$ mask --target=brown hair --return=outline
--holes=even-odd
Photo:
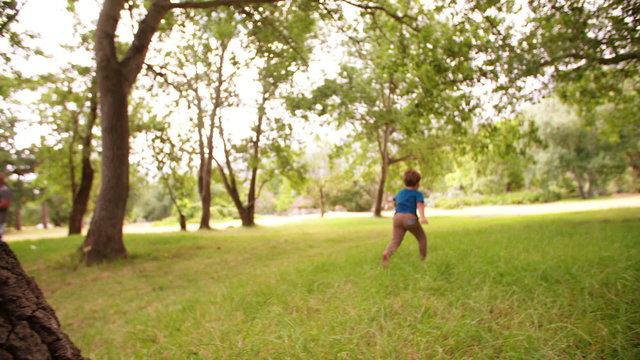
[[[418,185],[421,179],[421,176],[416,170],[412,169],[408,169],[404,174],[404,182],[407,187],[412,187]]]

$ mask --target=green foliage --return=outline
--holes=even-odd
[[[548,0],[534,0],[520,6],[504,7],[499,3],[492,7],[483,6],[484,1],[474,1],[472,9],[475,19],[479,15],[488,26],[492,47],[487,47],[485,65],[502,76],[494,78],[505,86],[501,89],[511,94],[521,96],[528,91],[524,78],[533,77],[548,83],[548,79],[561,86],[567,85],[580,87],[581,101],[601,101],[605,98],[614,98],[620,91],[625,79],[635,76],[638,72],[640,27],[638,27],[640,8],[636,2],[613,0],[592,1],[570,0],[560,2]],[[526,22],[513,20],[526,17]],[[554,90],[552,85],[545,90]]]
[[[6,65],[11,65],[12,58],[19,54],[25,56],[29,56],[35,54],[42,54],[38,49],[31,49],[25,45],[25,40],[36,37],[32,32],[17,32],[14,30],[15,24],[19,22],[19,13],[28,0],[2,0],[0,3],[0,47],[4,50],[0,52],[0,64],[4,65],[0,73],[0,79],[8,72],[21,73],[10,66],[5,68]],[[0,94],[4,86],[0,80]]]
[[[280,182],[277,191],[276,203],[275,210],[279,213],[285,212],[290,209],[291,206],[294,202],[296,198],[296,192],[292,188],[289,182],[285,180]]]
[[[135,203],[135,207],[132,211],[131,218],[135,221],[153,221],[163,219],[171,215],[171,211],[173,205],[169,196],[165,188],[159,184],[148,184],[141,189],[140,188],[141,193],[139,198]]]
[[[580,197],[591,197],[604,192],[607,184],[611,179],[621,174],[626,170],[627,166],[624,156],[624,149],[616,143],[599,136],[598,124],[592,127],[587,126],[570,108],[564,105],[557,100],[550,99],[541,103],[538,108],[533,109],[530,116],[534,119],[540,137],[544,143],[544,147],[535,154],[537,164],[536,175],[539,181],[547,185],[565,176],[569,176],[575,181]]]
[[[50,128],[50,132],[40,139],[38,158],[39,163],[35,185],[42,190],[40,201],[45,201],[51,205],[50,209],[52,214],[59,214],[58,223],[64,223],[68,221],[73,199],[78,189],[81,180],[82,166],[82,156],[92,158],[94,137],[93,133],[97,125],[94,110],[95,93],[94,73],[92,68],[72,64],[62,69],[59,74],[46,75],[40,89],[41,95],[37,103],[32,105],[37,108],[43,125]],[[92,168],[98,167],[96,159],[92,159]],[[84,143],[87,136],[92,137],[88,144]]]
[[[559,215],[497,218],[432,218],[427,228],[429,239],[429,257],[425,263],[419,262],[416,242],[409,237],[392,259],[390,269],[380,267],[380,255],[390,238],[391,220],[369,218],[316,220],[281,226],[179,234],[127,235],[130,260],[77,269],[69,257],[81,244],[81,237],[10,243],[28,274],[36,278],[60,318],[62,326],[87,357],[98,359],[140,358],[275,359],[323,359],[346,358],[379,359],[451,359],[455,358],[500,359],[580,358],[635,359],[640,355],[633,332],[640,326],[640,313],[638,305],[639,208]]]

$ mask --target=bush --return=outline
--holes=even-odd
[[[560,193],[548,191],[538,191],[536,192],[520,192],[500,194],[496,195],[480,196],[481,195],[455,198],[442,198],[434,201],[435,208],[450,209],[472,206],[491,205],[528,204],[550,202],[560,200],[562,197]]]

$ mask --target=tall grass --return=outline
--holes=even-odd
[[[85,355],[97,359],[533,359],[640,359],[640,208],[548,216],[491,218],[433,218],[428,226],[429,252],[427,262],[419,262],[417,244],[409,234],[386,271],[379,265],[381,252],[390,238],[390,219],[331,219],[310,221],[282,226],[183,234],[132,235],[125,237],[132,259],[90,268],[76,267],[72,254],[82,241],[78,237],[11,244],[30,275],[34,275],[61,319],[63,326]]]

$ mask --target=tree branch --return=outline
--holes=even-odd
[[[399,15],[382,6],[378,5],[369,5],[360,3],[356,3],[348,0],[339,0],[349,5],[368,11],[381,11],[398,22],[404,25],[417,32],[421,31],[419,28],[406,22],[405,19],[408,18],[412,20],[417,20],[413,17],[408,15]]]
[[[123,74],[128,88],[132,86],[143,65],[149,45],[153,36],[157,30],[161,21],[170,9],[171,4],[169,0],[154,0],[146,16],[139,24],[138,30],[130,47],[125,57],[122,61],[123,70]]]
[[[623,62],[630,61],[636,61],[640,60],[640,52],[632,52],[628,53],[621,54],[607,58],[603,57],[592,57],[584,55],[579,53],[575,53],[563,54],[550,59],[539,64],[543,67],[551,66],[556,64],[564,60],[570,59],[577,60],[587,60],[587,64],[582,65],[581,67],[590,64],[596,63],[602,65],[615,65]]]
[[[395,163],[405,161],[414,159],[414,156],[412,155],[406,155],[406,156],[399,158],[390,158],[389,161],[389,165],[391,165]]]
[[[218,0],[214,1],[208,1],[200,2],[188,1],[177,3],[171,3],[169,8],[174,9],[178,8],[183,9],[208,9],[223,6],[238,7],[242,7],[256,4],[269,3],[275,3],[284,0]]]

